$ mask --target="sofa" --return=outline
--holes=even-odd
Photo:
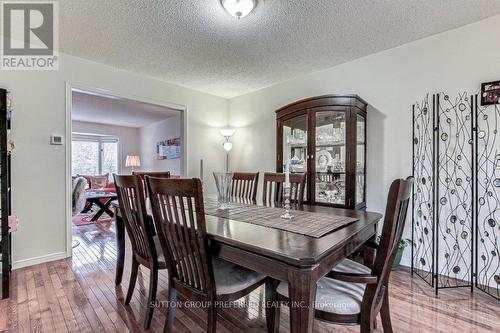
[[[116,192],[116,188],[114,182],[109,180],[109,176],[107,179],[104,187],[100,186],[99,187],[95,186],[93,186],[92,181],[95,177],[99,177],[101,176],[83,175],[77,174],[76,176],[72,176],[73,181],[74,180],[79,177],[84,177],[87,182],[86,192],[97,192],[114,193]],[[102,177],[106,176],[107,177],[107,175],[102,175]]]

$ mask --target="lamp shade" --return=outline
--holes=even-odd
[[[140,157],[136,155],[127,155],[125,165],[127,167],[140,167]]]
[[[221,128],[219,131],[221,135],[227,138],[232,136],[236,131],[236,129],[227,127],[225,128]]]

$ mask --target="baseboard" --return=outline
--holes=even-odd
[[[13,269],[17,269],[25,267],[39,264],[52,261],[68,258],[66,252],[56,252],[58,253],[54,253],[27,259],[20,260],[13,262]]]

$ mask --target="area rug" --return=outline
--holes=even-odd
[[[75,215],[72,219],[73,224],[77,226],[81,226],[90,224],[99,223],[111,222],[115,219],[105,213],[96,221],[91,221],[91,220],[94,215],[94,213],[82,213]]]

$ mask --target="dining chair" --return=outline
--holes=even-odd
[[[384,332],[392,332],[389,303],[389,278],[393,261],[398,249],[398,245],[401,239],[407,213],[413,181],[413,177],[409,177],[405,180],[401,179],[394,180],[390,187],[386,207],[384,223],[379,244],[371,244],[377,251],[373,267],[368,267],[346,258],[324,277],[318,281],[316,290],[315,317],[323,321],[348,325],[359,324],[361,333],[373,332],[377,315],[380,311]],[[277,288],[277,303],[281,304],[288,301],[289,288],[287,282],[281,282]],[[273,314],[276,319],[269,331],[279,332],[279,306],[276,306]]]
[[[145,176],[157,177],[158,178],[170,178],[171,175],[169,171],[135,171],[131,174],[139,176],[142,180],[144,180]]]
[[[146,210],[143,183],[138,175],[114,175],[116,189],[117,193],[119,209],[132,246],[132,264],[130,280],[125,302],[125,304],[129,304],[134,290],[137,278],[139,265],[147,267],[150,271],[150,281],[147,306],[144,326],[146,329],[150,326],[154,310],[154,301],[156,301],[158,278],[158,271],[167,268],[166,263],[158,236],[155,237],[154,228],[150,227]]]
[[[257,192],[258,186],[259,172],[255,173],[235,172],[234,171],[232,181],[231,196],[237,199],[241,199],[255,203],[256,203]]]
[[[144,195],[146,199],[148,198],[148,194],[146,185],[145,180],[145,176],[149,176],[159,178],[170,178],[171,176],[170,172],[168,171],[133,171],[132,174],[137,176],[141,179],[144,191]],[[146,200],[146,205],[147,207],[148,203]]]
[[[172,332],[173,327],[175,306],[171,308],[170,304],[175,304],[178,293],[182,294],[186,299],[207,304],[208,311],[207,332],[216,332],[217,304],[236,300],[248,294],[268,280],[265,275],[261,274],[212,256],[209,249],[206,227],[202,188],[201,180],[197,179],[163,179],[146,177],[154,217],[157,227],[169,270],[167,313],[164,332]]]
[[[171,176],[170,172],[168,171],[135,171],[131,174],[141,177],[140,178],[143,184],[143,186],[146,192],[145,191],[146,195],[147,198],[147,193],[145,180],[145,176],[147,176],[159,178],[170,178]]]
[[[283,197],[283,186],[285,182],[285,173],[272,173],[266,172],[264,174],[263,197],[263,204],[267,206],[274,206],[279,207],[283,205],[284,198]],[[304,173],[295,173],[289,175],[290,185],[290,202],[292,206],[299,208],[303,205],[305,188],[306,174]]]

